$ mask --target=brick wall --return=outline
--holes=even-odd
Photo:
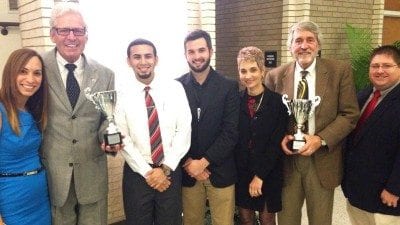
[[[317,0],[311,7],[310,17],[317,23],[318,23],[322,30],[324,35],[324,42],[322,48],[322,57],[327,57],[343,59],[349,59],[349,55],[346,38],[345,29],[346,24],[350,24],[356,27],[365,28],[373,28],[374,36],[380,35],[376,33],[377,27],[374,28],[374,19],[373,14],[375,13],[374,8],[374,0],[365,0],[329,1]]]
[[[125,219],[125,216],[123,208],[122,191],[122,180],[123,168],[124,160],[120,153],[115,156],[117,157],[108,156],[108,177],[109,181],[108,204],[108,222],[109,224],[117,222]]]
[[[237,70],[236,57],[239,50],[243,47],[252,45],[258,47],[263,50],[275,50],[280,52],[281,41],[282,1],[277,1],[254,0],[250,1],[236,0],[216,0],[216,40],[218,56],[216,63],[218,70],[224,74],[233,78],[237,78]]]
[[[201,29],[206,31],[210,34],[214,51],[214,55],[211,61],[211,65],[215,67],[215,60],[217,53],[215,46],[216,42],[215,41],[216,36],[215,23],[215,0],[187,0],[186,6],[187,8],[187,27],[188,31],[196,29]]]
[[[283,1],[269,0],[254,0],[250,1],[238,0],[216,0],[216,39],[218,55],[216,62],[218,69],[223,73],[235,78],[237,77],[236,64],[236,54],[242,47],[253,45],[264,51],[269,50],[273,50],[278,52],[278,65],[293,60],[287,48],[286,44],[288,29],[292,24],[301,20],[311,20],[318,23],[324,35],[324,40],[321,51],[322,57],[342,59],[349,59],[348,49],[344,27],[348,23],[358,27],[371,28],[374,36],[375,45],[380,44],[382,29],[383,0],[348,0],[344,1],[308,0],[287,0]]]
[[[54,46],[49,37],[49,19],[50,15],[54,2],[50,0],[19,0],[18,5],[19,9],[20,27],[21,34],[22,46],[32,48],[40,52],[50,49]]]

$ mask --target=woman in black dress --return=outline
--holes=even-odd
[[[261,225],[275,225],[275,213],[281,210],[282,168],[282,159],[283,153],[281,149],[280,144],[285,132],[288,120],[288,114],[280,95],[267,89],[263,84],[265,74],[264,59],[263,51],[255,47],[245,47],[239,51],[237,59],[239,76],[240,81],[246,88],[241,94],[240,118],[239,123],[239,141],[235,149],[235,155],[238,172],[238,181],[236,185],[236,204],[239,210],[240,221],[242,225],[253,225],[255,218],[255,212],[258,211],[258,219]]]

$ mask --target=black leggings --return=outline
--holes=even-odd
[[[240,223],[242,225],[255,225],[255,211],[250,209],[246,209],[239,207],[238,206],[239,211]],[[263,211],[259,211],[259,217],[258,219],[260,223],[260,225],[276,225],[275,220],[275,213],[271,213],[267,212],[266,207]]]

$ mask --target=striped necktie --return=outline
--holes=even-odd
[[[301,76],[301,80],[299,82],[297,92],[297,99],[308,99],[308,83],[306,77],[308,73],[308,71],[304,70],[300,72],[302,77]]]
[[[150,139],[151,151],[151,157],[154,164],[158,166],[161,164],[164,158],[163,148],[160,128],[157,110],[153,100],[149,92],[150,87],[146,86],[144,90],[145,90],[145,100],[147,109],[148,119],[148,123]]]

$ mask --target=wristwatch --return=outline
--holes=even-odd
[[[170,169],[167,165],[163,164],[162,163],[161,168],[162,170],[165,175],[166,176],[170,176],[171,174],[171,167]]]
[[[325,140],[323,139],[321,139],[321,146],[327,146],[327,144]]]

